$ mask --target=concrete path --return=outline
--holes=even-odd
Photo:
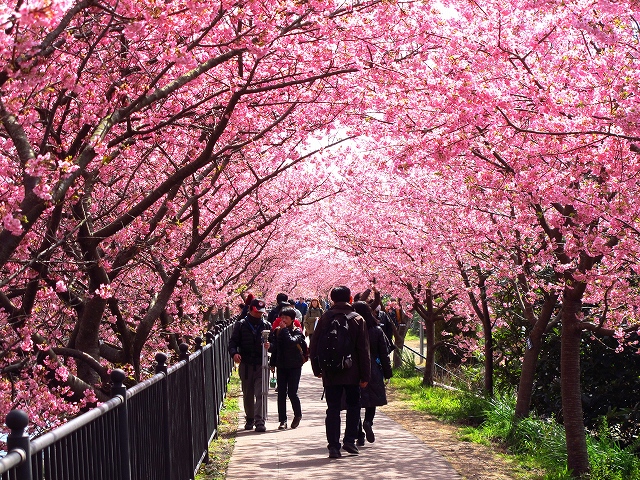
[[[324,423],[326,404],[321,398],[323,390],[321,380],[313,376],[309,362],[304,365],[299,392],[302,404],[303,417],[298,429],[279,431],[276,400],[277,393],[271,390],[269,394],[267,432],[244,431],[244,413],[240,411],[238,431],[235,448],[227,472],[227,480],[263,479],[268,480],[284,479],[339,480],[361,479],[372,480],[414,479],[429,480],[461,480],[462,478],[443,457],[381,412],[377,412],[374,423],[376,442],[360,447],[360,455],[350,455],[344,451],[340,459],[329,459],[326,440]],[[293,417],[289,401],[287,402],[289,425]],[[344,430],[344,411],[341,424]]]

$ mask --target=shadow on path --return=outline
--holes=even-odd
[[[398,479],[459,480],[463,479],[443,457],[381,412],[376,413],[374,428],[376,435],[376,442],[360,448],[360,455],[351,455],[343,451],[341,459],[328,459],[324,423],[326,404],[322,399],[322,381],[313,376],[309,362],[304,365],[299,392],[302,404],[303,418],[298,429],[278,431],[276,394],[272,389],[269,394],[267,432],[261,433],[243,430],[244,414],[240,411],[238,431],[235,448],[227,472],[226,480],[266,479],[309,479],[314,480],[347,479],[387,480]],[[288,402],[289,424],[293,416]],[[344,430],[344,413],[341,424]]]

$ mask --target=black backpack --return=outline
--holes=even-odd
[[[330,325],[324,335],[318,340],[317,353],[318,363],[322,371],[335,372],[345,370],[351,367],[353,363],[354,343],[349,332],[349,325],[348,320],[354,318],[359,314],[352,312],[348,314],[339,313],[331,319]]]

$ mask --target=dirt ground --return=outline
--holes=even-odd
[[[458,435],[459,427],[444,423],[429,415],[419,411],[411,410],[407,402],[403,401],[398,393],[389,388],[387,392],[389,403],[380,410],[437,451],[448,460],[457,471],[467,480],[530,480],[542,478],[539,472],[528,472],[519,467],[502,452],[498,446],[488,446],[467,442],[460,440]],[[412,345],[413,342],[407,342],[412,348],[417,349],[417,345]]]
[[[458,427],[446,424],[424,413],[409,409],[407,403],[398,398],[398,394],[389,389],[388,396],[389,403],[380,410],[437,451],[450,462],[455,469],[467,480],[493,480],[532,479],[540,477],[532,474],[528,475],[517,468],[515,464],[502,456],[497,448],[462,441],[458,439]]]

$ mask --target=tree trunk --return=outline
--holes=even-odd
[[[410,325],[403,316],[403,323],[399,323],[396,327],[394,324],[394,344],[396,348],[393,355],[393,368],[400,368],[402,364],[402,358],[401,354],[403,350],[406,335],[409,329]]]
[[[88,301],[79,320],[78,325],[77,335],[75,339],[75,348],[90,355],[97,360],[100,361],[100,344],[99,331],[102,318],[108,302],[100,296],[96,295]],[[77,376],[83,381],[92,386],[98,382],[99,377],[95,370],[84,362],[80,361],[77,364]]]
[[[542,333],[533,329],[527,340],[527,348],[524,353],[524,358],[522,362],[522,369],[520,372],[520,382],[518,385],[518,393],[516,399],[516,409],[515,418],[524,418],[529,416],[529,410],[531,407],[531,396],[533,393],[533,384],[536,374],[536,367],[538,363],[538,357],[542,348]]]
[[[519,419],[527,417],[530,412],[530,406],[538,358],[542,348],[543,338],[557,302],[557,295],[551,294],[545,298],[545,302],[533,326],[528,339],[523,362],[517,394],[515,413],[515,418]]]
[[[434,382],[435,354],[435,322],[432,314],[429,319],[424,319],[424,329],[426,341],[426,350],[425,369],[422,382],[423,386],[433,386]]]
[[[427,310],[419,308],[419,304],[415,306],[418,313],[422,318],[424,325],[424,331],[426,338],[426,350],[425,369],[422,382],[423,386],[433,386],[434,382],[435,350],[435,319],[433,301],[433,295],[432,291],[429,287],[426,291],[426,296],[425,301]],[[417,300],[415,296],[413,300]]]
[[[394,344],[396,348],[393,353],[393,368],[400,368],[402,365],[402,359],[401,352],[403,351],[404,343],[404,336],[400,337],[401,336],[394,335]]]
[[[485,369],[484,376],[484,392],[486,396],[493,397],[493,372],[494,360],[493,356],[494,350],[492,334],[492,325],[490,317],[486,287],[487,275],[478,268],[477,270],[482,312],[481,318],[482,322],[484,338],[484,356],[485,354],[484,365]]]
[[[545,330],[534,329],[530,334],[528,339],[523,361],[517,394],[515,413],[516,419],[526,418],[529,414],[532,394],[535,377],[537,363],[540,352],[542,348],[542,338]]]
[[[580,351],[581,333],[578,316],[581,306],[580,299],[572,298],[572,292],[565,290],[563,302],[561,349],[561,384],[563,416],[567,448],[567,464],[574,478],[578,478],[589,472],[590,468],[586,442],[586,435],[582,407],[580,373]]]
[[[494,363],[493,354],[494,350],[493,346],[492,329],[490,324],[488,327],[485,327],[484,335],[485,339],[484,346],[484,353],[485,357],[484,362],[485,371],[484,376],[484,392],[486,396],[493,397],[493,375]]]

